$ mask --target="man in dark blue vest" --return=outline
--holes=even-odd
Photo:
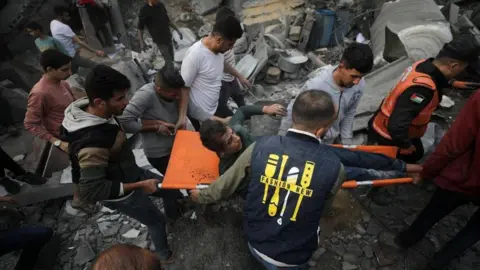
[[[207,189],[191,191],[191,198],[198,203],[211,203],[230,196],[237,190],[247,189],[244,210],[244,228],[251,252],[267,269],[277,269],[285,267],[289,269],[308,269],[307,263],[318,245],[319,222],[325,205],[334,195],[345,179],[345,173],[341,161],[332,151],[330,146],[320,143],[318,138],[322,137],[335,119],[336,108],[330,95],[323,91],[306,91],[298,96],[293,106],[293,127],[288,131],[286,136],[275,136],[261,137],[243,152],[232,167]]]

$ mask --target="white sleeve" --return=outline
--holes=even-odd
[[[195,52],[189,52],[185,58],[182,63],[181,70],[181,75],[185,83],[186,88],[187,87],[191,87],[199,71],[201,57],[195,54]]]
[[[71,28],[67,25],[62,25],[61,29],[60,30],[62,35],[66,36],[67,37],[72,38],[76,35]]]

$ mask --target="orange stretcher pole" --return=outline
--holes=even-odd
[[[401,184],[405,184],[412,183],[414,179],[410,178],[398,178],[396,179],[386,179],[382,180],[364,181],[356,181],[354,180],[345,182],[342,186],[342,188],[347,189],[351,189],[356,188],[360,186],[372,186],[376,187],[392,185]]]

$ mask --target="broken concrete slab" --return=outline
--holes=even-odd
[[[197,13],[202,16],[214,10],[219,6],[222,1],[220,0],[193,0],[192,3],[192,5]]]
[[[136,64],[132,61],[122,61],[115,64],[111,66],[111,67],[125,75],[130,81],[131,83],[131,87],[129,91],[129,98],[139,89],[145,84],[147,83],[143,77],[143,75]]]
[[[449,24],[434,1],[432,0],[401,0],[403,1],[388,2],[383,5],[380,13],[371,28],[371,32],[372,48],[374,56],[374,63],[378,66],[396,59],[402,56],[407,55],[414,60],[418,60],[436,56],[444,44],[452,40],[452,36]]]
[[[288,16],[293,18],[302,13],[303,13],[303,7],[305,4],[305,0],[264,0],[262,1],[251,1],[244,4],[243,7],[242,13],[244,20],[243,19],[244,24],[248,26],[252,25],[261,24],[271,24],[280,21],[283,16]]]

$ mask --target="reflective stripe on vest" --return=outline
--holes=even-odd
[[[410,125],[408,134],[409,138],[419,138],[423,136],[427,128],[428,122],[429,122],[434,111],[439,104],[439,95],[435,84],[430,75],[416,71],[417,66],[426,60],[421,60],[406,69],[403,73],[400,80],[383,101],[380,108],[375,117],[372,125],[374,130],[380,135],[388,140],[392,140],[387,128],[392,113],[395,108],[396,103],[401,94],[409,88],[411,87],[418,86],[429,88],[435,93],[431,101],[418,115],[412,122]]]

